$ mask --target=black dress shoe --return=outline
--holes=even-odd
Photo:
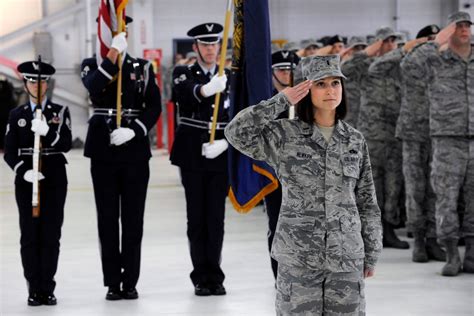
[[[49,305],[47,306],[57,305],[57,300],[54,294],[50,293],[52,294],[45,294],[41,296],[41,301],[43,305]]]
[[[207,296],[211,295],[211,293],[210,289],[206,286],[200,284],[196,284],[195,287],[195,291],[194,291],[196,296]]]
[[[27,304],[30,306],[38,306],[42,305],[41,299],[39,295],[36,293],[30,293],[27,300]]]
[[[110,300],[113,301],[122,299],[121,293],[119,287],[109,287],[109,288],[106,295],[106,300]]]
[[[139,296],[137,291],[136,288],[129,288],[127,289],[123,289],[123,291],[121,293],[123,299],[131,300],[134,299],[138,299]]]
[[[218,285],[214,285],[210,286],[210,291],[212,295],[218,295],[216,296],[222,295],[226,295],[226,291],[225,287],[221,284],[216,284]]]

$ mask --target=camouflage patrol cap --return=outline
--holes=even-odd
[[[193,51],[189,52],[186,54],[186,59],[197,58],[197,53]]]
[[[375,33],[376,40],[381,40],[385,41],[387,39],[391,37],[396,37],[396,33],[394,31],[391,27],[380,27],[380,28],[376,30],[376,35]]]
[[[298,51],[300,49],[299,45],[295,42],[289,42],[285,44],[284,43],[283,49],[285,50],[294,51]]]
[[[463,22],[469,22],[472,26],[472,23],[470,15],[468,12],[459,11],[449,15],[448,20],[448,24],[450,24],[454,22],[456,23]]]
[[[327,55],[325,56],[312,56],[305,58],[304,64],[302,68],[302,74],[303,78],[310,80],[315,81],[329,77],[339,77],[346,78],[341,71],[340,66],[340,55]]]
[[[427,37],[438,34],[440,31],[440,30],[439,26],[438,26],[434,24],[426,26],[420,30],[417,34],[416,38],[418,39],[419,38]]]
[[[396,40],[397,44],[402,44],[406,43],[407,39],[407,37],[405,33],[397,32],[396,35]]]
[[[360,36],[354,36],[352,37],[351,37],[348,43],[350,49],[356,46],[368,46],[367,42],[365,38]]]
[[[321,48],[323,47],[322,43],[315,41],[317,40],[312,39],[308,39],[306,40],[302,40],[300,44],[301,47],[305,49],[309,48],[309,47],[313,46],[317,48]]]

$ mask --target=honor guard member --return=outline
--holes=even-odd
[[[220,48],[219,37],[223,27],[216,23],[203,23],[188,31],[187,35],[194,38],[193,50],[198,54],[198,60],[195,64],[176,67],[173,74],[173,90],[178,110],[178,126],[170,158],[172,164],[180,168],[181,179],[185,190],[187,217],[187,231],[193,268],[190,276],[195,288],[195,295],[202,296],[227,294],[223,285],[225,276],[220,266],[224,232],[225,201],[228,191],[227,154],[228,143],[224,137],[223,130],[228,121],[229,96],[227,78],[230,72],[226,69],[223,76],[217,76],[216,58]],[[215,93],[221,93],[214,143],[209,144],[215,97]]]
[[[54,67],[44,62],[30,61],[20,64],[17,69],[24,77],[25,89],[29,96],[29,102],[10,111],[5,139],[5,150],[4,159],[16,173],[15,184],[15,194],[19,212],[21,239],[20,237],[22,263],[28,286],[29,296],[27,301],[29,306],[48,305],[56,305],[57,301],[54,292],[56,284],[54,277],[57,269],[60,245],[61,229],[63,223],[64,207],[67,190],[66,160],[64,153],[69,151],[71,147],[71,122],[68,107],[51,102],[46,96],[48,81],[55,71]],[[34,137],[37,132],[40,136],[41,147],[40,152],[39,194],[40,208],[39,217],[32,217],[33,171],[33,161]],[[41,105],[38,105],[38,75],[40,71]],[[36,117],[35,113],[38,106],[42,108],[42,117]]]
[[[133,299],[139,298],[136,286],[139,278],[145,202],[149,177],[149,161],[151,154],[148,133],[158,120],[161,112],[161,98],[152,66],[148,61],[130,56],[126,51],[127,46],[126,33],[119,33],[113,39],[106,58],[98,65],[96,58],[85,59],[82,63],[82,80],[89,93],[95,111],[89,121],[84,156],[91,158],[91,170],[96,204],[104,285],[108,287],[106,300]],[[117,76],[119,71],[117,63],[119,54],[122,54],[122,121],[119,127],[116,123]],[[126,22],[130,23],[132,19],[127,17]]]
[[[410,76],[416,80],[422,80],[427,82],[429,102],[429,126],[433,156],[432,158],[430,179],[436,196],[435,210],[437,238],[439,243],[446,247],[446,263],[441,272],[445,276],[456,276],[461,270],[466,273],[474,273],[474,110],[474,47],[471,41],[472,29],[472,23],[470,15],[466,12],[459,11],[448,16],[448,25],[437,34],[434,41],[429,41],[413,51]],[[465,201],[465,214],[461,225],[458,203],[460,192],[463,192]],[[461,236],[465,237],[466,249],[463,262],[461,260],[458,248],[458,241]]]
[[[300,59],[295,53],[287,50],[282,50],[272,53],[272,69],[273,95],[277,94],[285,88],[290,86],[292,72],[296,67]],[[265,196],[265,208],[268,218],[268,248],[270,252],[277,225],[282,199],[282,195],[281,184],[279,183],[276,190]],[[270,257],[273,273],[276,281],[277,276],[278,266],[277,261]],[[286,111],[280,114],[279,118],[289,118],[289,113],[294,110],[294,106],[292,106],[289,111]]]

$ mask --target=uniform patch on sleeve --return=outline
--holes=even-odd
[[[19,127],[25,127],[26,125],[26,120],[22,118],[20,119],[19,119],[17,123]]]
[[[184,81],[188,79],[187,78],[185,74],[181,74],[180,76],[174,79],[174,83],[175,85],[179,84],[179,83]]]
[[[90,67],[87,65],[86,65],[81,72],[81,78],[85,78],[83,77],[87,76],[88,72],[90,71]]]

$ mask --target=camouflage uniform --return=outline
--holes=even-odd
[[[362,269],[374,269],[382,247],[380,211],[377,205],[367,146],[362,135],[343,121],[337,121],[331,141],[327,143],[318,128],[301,120],[277,119],[278,115],[289,108],[290,103],[282,92],[272,98],[241,111],[225,129],[226,138],[235,148],[254,159],[266,161],[273,167],[282,185],[283,197],[278,224],[272,247],[272,256],[279,262],[279,273],[277,281],[277,312],[282,315],[313,315],[317,313],[337,312],[341,315],[364,315],[364,303]],[[324,298],[318,297],[316,289],[324,289]]]
[[[399,224],[399,209],[398,205],[402,186],[401,155],[401,143],[395,139],[395,125],[399,108],[398,85],[397,80],[399,73],[387,59],[386,55],[379,58],[370,57],[364,52],[360,52],[344,63],[345,74],[350,78],[356,76],[361,88],[361,99],[357,126],[366,139],[371,155],[371,162],[378,203],[381,207],[384,220],[393,225]]]
[[[347,114],[344,120],[352,126],[357,128],[357,121],[359,116],[359,112],[361,99],[361,83],[367,73],[368,68],[370,64],[363,58],[364,54],[360,52],[357,57],[353,56],[349,59],[345,61],[341,64],[341,69],[344,74],[348,77],[344,82],[345,91],[348,104]]]
[[[429,180],[431,159],[432,155],[431,144],[429,136],[429,102],[426,90],[428,83],[424,80],[418,80],[410,75],[413,61],[413,53],[423,44],[419,44],[403,58],[400,65],[402,78],[401,97],[401,107],[396,129],[396,137],[402,140],[403,148],[402,152],[403,156],[403,173],[405,182],[406,198],[407,220],[407,228],[413,232],[424,232],[426,237],[431,238],[436,237],[435,214],[435,195]]]
[[[460,227],[457,207],[460,190],[464,191],[466,208],[462,231],[465,236],[474,237],[474,48],[467,62],[449,49],[439,52],[439,45],[434,42],[428,42],[413,52],[413,63],[410,69],[410,77],[428,82],[428,94],[430,102],[430,119],[429,123],[433,149],[433,158],[431,174],[431,182],[436,195],[436,222],[438,239],[443,243],[452,240],[458,241],[460,234]]]
[[[360,104],[363,102],[362,90],[368,79],[368,70],[370,65],[374,59],[373,57],[369,57],[364,51],[355,53],[350,59],[343,62],[341,66],[343,73],[348,77],[345,81],[345,87],[348,103],[348,112],[345,121],[357,128],[359,121]]]

